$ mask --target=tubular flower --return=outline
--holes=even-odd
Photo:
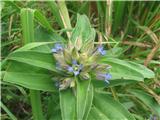
[[[55,53],[57,53],[63,50],[63,48],[61,44],[57,43],[57,45],[56,43],[53,49],[52,47],[52,52]]]
[[[99,46],[97,50],[100,54],[104,56],[106,54],[106,50],[104,50],[103,46]]]
[[[109,84],[109,80],[111,79],[111,75],[109,73],[110,66],[107,64],[100,64],[99,61],[101,57],[102,56],[106,54],[106,51],[102,45],[95,47],[94,46],[94,42],[90,42],[80,46],[73,44],[63,45],[58,43],[54,45],[54,46],[51,50],[53,54],[54,58],[57,62],[55,66],[57,71],[56,76],[54,79],[55,83],[55,86],[59,88],[59,90],[63,90],[71,87],[75,87],[76,83],[75,81],[75,77],[79,77],[82,80],[89,80],[92,76],[94,74],[98,80],[102,80]],[[79,42],[77,43],[81,43],[83,42]]]

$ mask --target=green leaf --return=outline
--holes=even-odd
[[[57,42],[31,42],[33,43],[29,43],[22,47],[14,51],[15,52],[22,51],[26,51],[38,48],[39,47],[50,44],[53,44]],[[48,52],[51,53],[51,52],[52,51]]]
[[[21,10],[21,21],[22,25],[23,39],[23,44],[30,43],[28,42],[33,42],[34,40],[34,10],[27,8],[28,9],[24,8],[22,9]]]
[[[158,114],[156,115],[160,115],[160,106],[152,96],[141,90],[135,90],[131,89],[133,90],[129,90],[130,93],[134,95],[139,99],[150,108],[156,113]]]
[[[153,71],[150,70],[144,66],[142,66],[142,65],[131,62],[126,61],[117,59],[115,58],[108,58],[106,59],[102,59],[102,62],[105,63],[106,63],[112,66],[111,70],[110,71],[111,75],[112,73],[112,79],[128,79],[132,80],[143,81],[145,77],[146,78],[154,78],[154,74]]]
[[[95,37],[95,30],[92,28],[91,27],[89,20],[87,17],[88,16],[83,15],[79,15],[78,13],[77,18],[77,22],[75,27],[72,32],[71,39],[72,42],[75,43],[77,39],[82,39],[83,43],[85,43],[89,41],[94,41]]]
[[[88,113],[90,110],[92,102],[93,96],[93,88],[91,86],[90,81],[92,80],[77,80],[77,102],[76,106],[77,112],[77,119],[79,120],[83,120],[84,114],[86,119],[88,115]],[[90,97],[92,98],[89,98]]]
[[[58,34],[54,32],[48,31],[45,29],[41,27],[37,27],[36,29],[35,27],[35,36],[34,34],[35,38],[35,41],[40,42],[54,42],[52,41],[59,42],[65,42],[66,41],[63,37]]]
[[[15,52],[9,55],[8,59],[11,60],[17,61],[23,63],[24,63],[35,66],[37,67],[44,68],[51,71],[56,72],[55,66],[55,62],[52,54],[40,53],[41,52],[27,51],[18,51],[20,52]]]
[[[21,45],[24,45],[31,42],[35,41],[34,36],[34,10],[25,8],[21,9],[21,17],[22,29],[23,41],[22,39],[23,44]],[[33,118],[36,120],[43,120],[44,118],[42,110],[42,106],[40,96],[40,91],[34,90],[35,88],[31,89],[33,90],[30,89],[30,95],[31,93],[30,99],[31,97],[31,102]],[[14,78],[13,79],[14,76],[11,75],[10,78],[11,76],[10,80],[12,80],[14,79],[15,84],[17,82],[17,83],[20,82],[15,80],[19,80],[18,79],[18,76],[16,77],[17,79]],[[32,81],[34,80],[36,80],[31,78],[28,80],[33,80],[31,81],[30,82],[31,86],[32,85]],[[10,64],[14,66],[15,65],[13,62]],[[12,70],[10,69],[13,73],[13,70],[15,73],[15,71],[13,68]],[[26,78],[30,75],[28,74],[27,74]],[[19,78],[23,79],[24,75],[23,77],[19,77]],[[26,80],[23,82],[27,82]],[[32,70],[32,68],[29,69]],[[21,75],[23,74],[18,75],[20,76]],[[19,63],[18,65],[20,65]],[[37,84],[37,81],[36,82]]]
[[[83,119],[86,120],[88,119],[88,116],[91,109],[93,99],[94,93],[93,86],[91,83],[90,86],[87,98],[86,102],[86,106],[85,113]]]
[[[74,120],[75,118],[75,101],[76,103],[75,97],[72,90],[71,89],[67,89],[67,90],[60,91],[60,103],[62,118],[62,120]]]
[[[4,78],[3,80],[7,82],[8,82],[22,86],[26,88],[37,90],[50,91],[55,91],[54,82],[53,82],[51,74],[49,74],[49,71],[41,68],[41,69],[37,67],[34,67],[30,65],[14,61],[13,60],[9,67],[6,71],[5,76],[4,74]]]
[[[98,88],[102,87],[100,88],[108,87],[121,86],[119,85],[123,86],[127,85],[132,84],[132,85],[137,83],[138,82],[134,80],[120,79],[111,80],[109,84],[106,84],[105,81],[101,81],[94,79],[92,79],[92,85],[93,83],[94,87],[98,87]]]
[[[55,1],[47,1],[48,4],[50,8],[56,22],[58,23],[61,28],[64,28],[62,19],[61,18],[59,11],[59,9]]]
[[[93,106],[91,110],[89,115],[88,120],[110,120],[106,115],[101,112],[101,110],[100,110],[94,106]]]
[[[36,10],[35,9],[34,14],[35,18],[42,26],[50,31],[54,32],[54,31],[47,19],[40,11]]]
[[[94,98],[93,105],[94,105],[91,111],[91,115],[90,113],[89,118],[93,116],[91,116],[95,111],[95,114],[100,114],[96,117],[99,117],[96,119],[101,120],[107,119],[112,120],[135,120],[133,116],[128,112],[129,111],[124,108],[126,107],[124,107],[118,102],[113,99],[109,96],[105,94],[106,95],[96,93],[94,96]]]
[[[64,28],[69,29],[73,28],[72,27],[70,21],[69,15],[67,7],[65,3],[65,1],[57,1],[57,2],[59,9],[59,13],[61,17],[63,24]],[[66,32],[69,39],[70,39],[71,35],[70,32]]]

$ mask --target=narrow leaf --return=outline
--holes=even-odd
[[[139,90],[129,90],[130,93],[134,95],[149,107],[154,111],[156,111],[154,112],[158,114],[156,115],[160,115],[160,106],[152,96],[148,94],[143,91]]]
[[[21,10],[21,21],[22,25],[23,39],[23,44],[29,43],[34,41],[34,10],[27,8],[28,9],[24,8],[22,9]]]

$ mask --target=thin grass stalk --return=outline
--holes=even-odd
[[[70,19],[67,7],[65,3],[65,1],[57,1],[58,7],[59,7],[59,11],[64,27],[64,28],[69,29],[73,28],[71,26]],[[67,35],[69,39],[71,37],[71,33],[69,32],[67,32]]]
[[[121,41],[126,38],[127,32],[128,32],[131,21],[130,19],[132,14],[133,10],[134,1],[131,1],[131,7],[130,5],[129,15],[126,27],[124,31],[124,33],[121,39]]]
[[[25,45],[26,44],[34,41],[34,11],[31,9],[25,8],[21,10],[21,16],[22,30],[23,38],[22,45]],[[32,109],[33,117],[34,120],[44,120],[42,110],[42,108],[40,96],[40,91],[35,90],[31,90],[30,88],[30,96]]]
[[[105,26],[106,29],[105,30],[106,35],[109,36],[110,36],[111,32],[112,20],[112,5],[113,1],[111,0],[107,0],[106,5],[106,19],[105,23],[106,21]]]

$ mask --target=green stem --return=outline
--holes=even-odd
[[[57,1],[58,7],[59,7],[59,11],[63,24],[64,28],[69,29],[73,28],[72,27],[70,21],[70,19],[67,7],[65,3],[65,1]],[[68,39],[69,38],[71,37],[71,33],[69,32],[67,32]]]
[[[34,10],[26,8],[22,8],[24,9],[21,9],[21,22],[22,26],[23,40],[22,42],[23,44],[24,45],[31,42],[34,42]],[[40,96],[40,91],[35,90],[31,90],[30,88],[30,95],[32,110],[33,116],[34,118],[32,119],[37,120],[44,120],[42,110],[42,108]]]
[[[32,109],[33,116],[34,120],[44,120],[42,112],[42,107],[40,95],[40,92],[36,90],[31,90],[30,88],[30,97]]]

